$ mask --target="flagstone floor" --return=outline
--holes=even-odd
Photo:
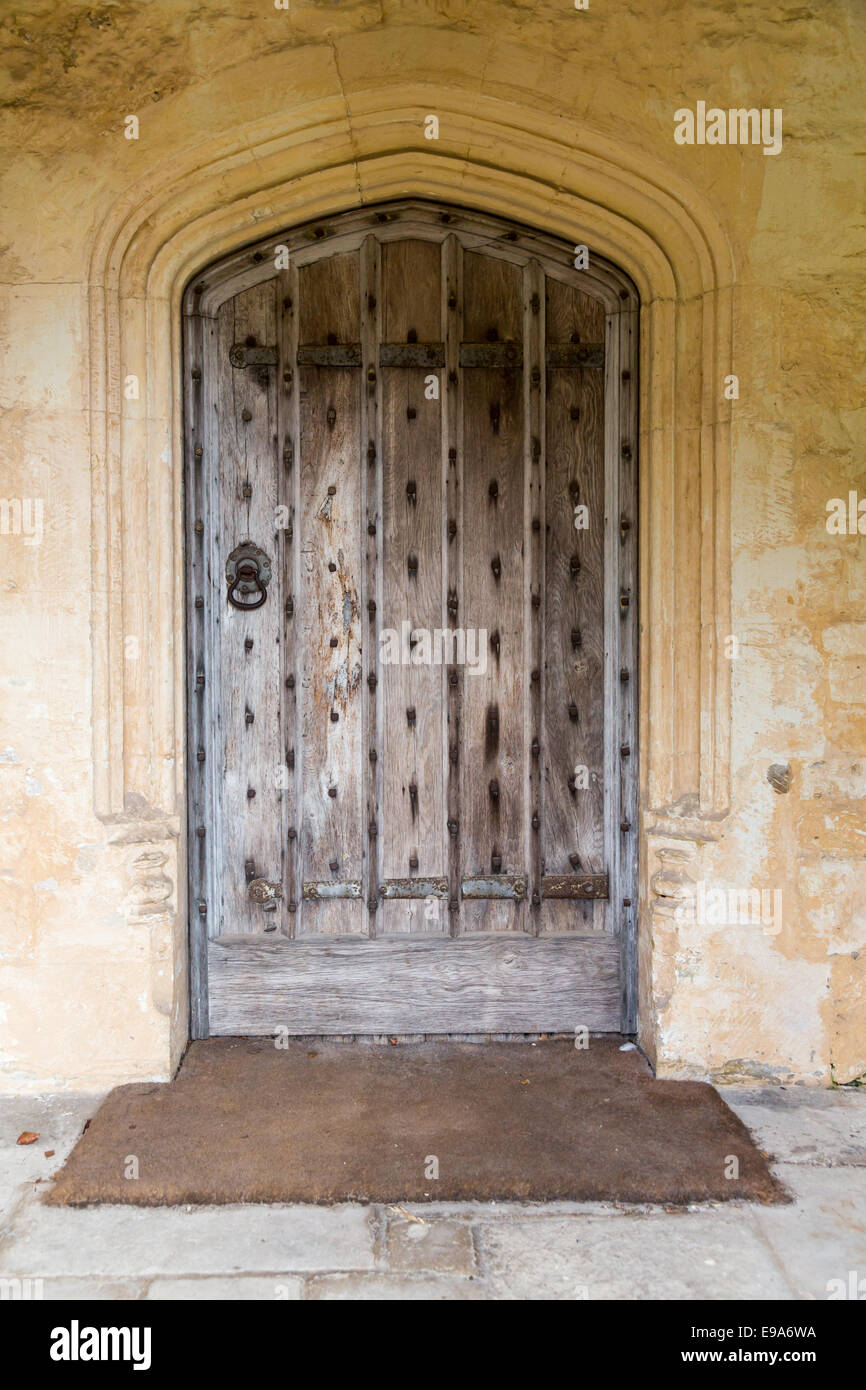
[[[866,1298],[866,1091],[787,1087],[725,1088],[721,1092],[774,1160],[774,1169],[795,1199],[791,1205],[767,1207],[731,1202],[673,1210],[605,1204],[430,1204],[407,1206],[247,1206],[167,1209],[110,1206],[80,1210],[42,1206],[40,1194],[100,1102],[100,1096],[0,1097],[0,1297],[131,1299],[600,1299],[791,1299]],[[39,1134],[31,1145],[17,1144],[23,1131]]]

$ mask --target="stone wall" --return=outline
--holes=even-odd
[[[394,0],[186,3],[64,5],[24,2],[3,18],[2,316],[0,521],[3,576],[0,767],[0,1087],[84,1089],[171,1073],[186,1039],[178,319],[185,280],[227,249],[306,218],[409,192],[484,207],[587,242],[631,273],[642,294],[642,762],[641,1039],[664,1074],[817,1082],[850,1080],[866,1070],[866,538],[827,530],[827,502],[865,494],[862,221],[853,211],[862,176],[866,12],[860,0],[748,4],[594,0],[581,12],[568,0]],[[783,149],[676,143],[674,112],[708,107],[782,109]],[[765,890],[765,921],[731,926],[718,894]],[[439,115],[439,141],[424,139],[425,114]],[[738,376],[738,399],[724,395],[728,375]]]

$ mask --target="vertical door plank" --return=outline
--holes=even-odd
[[[524,817],[526,843],[530,848],[528,865],[530,903],[529,923],[534,935],[541,931],[544,909],[541,897],[541,880],[545,867],[542,848],[543,798],[541,746],[543,723],[543,691],[546,687],[546,664],[544,642],[545,545],[543,523],[545,512],[545,401],[546,397],[545,352],[545,278],[542,266],[534,259],[524,271],[525,356],[524,377],[526,436],[524,447],[526,591],[524,596],[525,670],[539,670],[542,678],[530,682],[525,705],[526,721],[524,746],[528,753],[525,762],[526,801]]]
[[[464,513],[463,374],[459,368],[460,345],[463,335],[463,249],[458,237],[451,235],[445,239],[442,249],[442,315],[446,361],[443,386],[444,549],[443,578],[443,601],[448,629],[457,630],[461,623],[460,609],[466,517]],[[460,935],[463,923],[461,884],[463,868],[462,840],[459,833],[461,818],[461,758],[466,755],[462,737],[465,666],[455,662],[444,671],[447,715],[446,742],[447,782],[448,876],[449,881],[448,930],[452,936]]]
[[[222,571],[213,577],[220,590],[220,678],[222,701],[222,740],[219,794],[222,803],[221,932],[230,935],[277,931],[282,903],[269,913],[247,897],[247,878],[260,877],[283,883],[283,858],[280,829],[282,792],[278,776],[281,742],[281,609],[280,538],[276,528],[276,368],[233,368],[228,358],[231,345],[253,338],[258,345],[272,345],[276,342],[275,280],[271,280],[241,293],[221,308],[218,348],[219,451],[213,463],[219,474],[221,553],[214,557]],[[273,573],[265,606],[245,614],[227,603],[224,567],[230,552],[243,540],[250,540],[269,554]]]
[[[441,647],[436,652],[436,635],[444,627],[442,599],[442,399],[427,399],[425,381],[434,374],[442,387],[440,369],[383,367],[383,602],[382,625],[391,640],[380,644],[379,675],[383,688],[383,878],[442,877],[446,871],[443,672]],[[441,341],[440,248],[434,243],[406,240],[383,247],[383,340],[390,343]],[[383,901],[381,933],[441,933],[447,929],[447,914],[437,900],[428,912],[422,899]]]
[[[361,765],[363,708],[360,598],[363,550],[359,531],[362,505],[359,458],[360,418],[360,372],[354,368],[306,366],[298,368],[300,397],[301,545],[300,639],[304,663],[299,700],[304,751],[302,800],[301,855],[304,882],[358,882],[363,876],[363,796]],[[300,344],[357,343],[359,336],[359,279],[358,254],[303,265],[299,270]],[[304,934],[367,933],[366,908],[360,897],[306,902],[299,930]]]
[[[547,441],[546,487],[544,765],[543,851],[546,874],[604,873],[607,869],[605,809],[610,793],[605,762],[605,565],[604,376],[598,369],[550,369],[547,373],[546,431]],[[547,279],[547,345],[604,340],[603,307],[570,286]],[[548,901],[543,914],[544,931],[585,930],[602,922],[604,903]]]
[[[367,906],[367,932],[372,937],[377,936],[380,910],[379,888],[382,875],[382,711],[383,691],[378,659],[378,634],[382,618],[382,564],[381,380],[378,368],[379,327],[381,319],[381,246],[376,236],[366,236],[360,251],[360,297],[362,364],[360,441],[360,463],[365,533],[365,562],[363,567],[361,596],[363,707],[362,779],[365,789],[364,881],[363,892]]]
[[[286,789],[283,799],[281,835],[286,864],[285,909],[281,916],[282,933],[293,937],[298,929],[303,905],[298,829],[300,817],[303,746],[298,736],[298,695],[303,655],[296,637],[298,619],[297,598],[300,591],[300,536],[297,529],[299,509],[299,402],[296,363],[298,336],[298,272],[294,263],[278,274],[278,432],[277,467],[280,522],[283,529],[283,667],[281,676],[284,740],[282,750]]]
[[[465,672],[463,746],[461,753],[462,850],[465,877],[526,873],[528,862],[524,815],[525,699],[530,674],[524,668],[524,421],[523,368],[464,368],[464,505],[467,529],[464,539],[461,627],[487,631],[479,667]],[[473,253],[464,254],[464,331],[466,342],[522,341],[524,325],[522,273],[518,267]],[[467,932],[527,929],[527,904],[504,900],[464,901],[462,922]]]

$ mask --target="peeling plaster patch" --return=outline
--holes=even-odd
[[[0,763],[16,763],[19,761],[17,752],[13,747],[8,747],[0,751]]]
[[[25,778],[25,794],[29,797],[36,797],[44,794],[43,787],[37,778],[27,775]]]
[[[57,880],[53,878],[47,878],[34,884],[34,890],[38,892],[56,892],[59,886]]]

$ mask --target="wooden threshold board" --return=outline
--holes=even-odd
[[[338,937],[294,940],[223,936],[209,941],[210,1034],[272,1035],[280,1027],[291,1034],[525,1032],[618,1031],[621,1016],[620,943],[613,935],[601,932],[545,938],[482,936],[461,939],[409,938],[350,939]]]

